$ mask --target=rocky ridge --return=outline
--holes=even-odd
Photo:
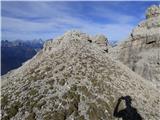
[[[24,64],[19,68],[10,72],[2,77],[2,120],[6,120],[8,119],[15,120],[19,119],[28,120],[94,120],[117,120],[113,116],[114,108],[119,97],[129,95],[133,98],[133,105],[144,119],[159,120],[160,118],[160,93],[152,83],[145,80],[133,72],[127,67],[119,62],[113,60],[104,49],[104,45],[100,45],[96,43],[94,37],[89,37],[87,34],[75,31],[71,31],[66,33],[62,36],[54,40],[46,42],[43,49],[35,56]],[[101,43],[105,43],[106,38],[100,37],[102,41]],[[122,103],[121,109],[125,107]]]
[[[131,34],[127,40],[123,41],[116,46],[109,50],[110,55],[117,60],[121,61],[123,63],[133,70],[133,71],[137,73],[146,79],[153,82],[159,89],[160,87],[160,7],[155,5],[154,5],[149,8],[148,9],[146,13],[146,20],[143,21],[138,24],[133,30]]]

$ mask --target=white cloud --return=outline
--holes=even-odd
[[[106,20],[107,22],[107,20],[111,20],[112,22],[121,23],[125,24],[128,23],[135,21],[137,18],[133,16],[126,14],[119,12],[121,11],[116,11],[109,8],[99,7],[92,7],[93,10],[88,14],[90,14],[95,16],[100,17]]]
[[[119,40],[123,39],[128,36],[128,35],[133,27],[133,25],[129,23],[131,21],[136,18],[133,17],[133,16],[117,13],[108,9],[105,13],[103,8],[95,8],[94,12],[94,16],[99,17],[104,17],[107,21],[107,19],[111,19],[116,21],[116,23],[102,23],[89,19],[85,19],[84,20],[85,16],[79,14],[79,15],[72,14],[73,12],[72,8],[67,7],[65,3],[63,4],[55,4],[54,7],[48,3],[40,2],[36,2],[36,6],[35,4],[28,4],[28,9],[24,9],[22,10],[19,8],[13,7],[13,9],[7,10],[9,12],[18,16],[20,16],[15,18],[11,17],[6,17],[2,16],[2,39],[7,39],[11,40],[16,39],[28,39],[41,38],[45,39],[57,36],[58,35],[62,34],[66,31],[72,29],[78,29],[93,35],[98,34],[102,34],[106,35],[109,39],[110,40]],[[20,18],[23,17],[27,17],[31,18],[34,17],[38,19],[34,20],[24,18]],[[91,14],[93,13],[88,13]],[[115,14],[114,16],[112,15]]]
[[[54,38],[55,35],[63,34],[62,33],[70,29],[78,29],[82,31],[86,32],[93,35],[96,34],[106,34],[110,41],[111,40],[119,40],[123,39],[128,36],[128,35],[133,27],[132,25],[126,24],[102,24],[96,23],[89,21],[83,21],[85,20],[69,17],[67,17],[63,19],[58,19],[53,21],[51,20],[39,23],[35,22],[28,21],[24,20],[9,18],[3,17],[2,20],[2,29],[4,25],[5,27],[3,28],[11,30],[9,31],[11,32],[6,31],[2,32],[2,38],[5,38],[5,36],[10,36],[10,38],[8,39],[15,38],[13,39],[18,39],[18,37],[21,39],[25,38],[30,39],[33,37],[36,38],[36,35],[37,37],[46,39],[47,36],[47,34],[50,38],[52,34]],[[68,24],[68,29],[67,27]]]

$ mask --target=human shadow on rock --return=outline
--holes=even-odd
[[[141,115],[137,112],[137,109],[131,106],[132,100],[133,99],[129,96],[127,96],[123,97],[123,96],[119,98],[116,106],[114,110],[113,116],[118,118],[122,118],[122,120],[142,120],[142,119]],[[126,105],[126,108],[119,111],[118,109],[120,104],[122,100],[124,100]]]

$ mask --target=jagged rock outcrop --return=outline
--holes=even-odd
[[[21,119],[26,120],[97,120],[117,120],[113,115],[114,108],[119,97],[128,95],[132,97],[132,103],[135,108],[137,108],[137,112],[145,119],[160,120],[160,93],[152,83],[145,80],[130,70],[130,69],[119,62],[114,61],[99,45],[93,42],[90,42],[91,38],[86,34],[74,31],[66,33],[62,36],[52,41],[49,41],[45,44],[43,49],[33,58],[23,64],[23,66],[3,76],[2,77],[2,120],[10,119],[15,120]],[[122,103],[120,109],[126,106]]]
[[[155,5],[153,5],[147,9],[146,16],[147,20],[149,18],[156,17],[160,15],[160,4],[159,6]]]
[[[160,88],[160,11],[160,7],[154,5],[147,9],[146,17],[147,19],[143,21],[137,26],[134,28],[131,34],[128,39],[129,40],[124,41],[117,46],[109,50],[111,55],[116,59],[121,61],[122,62],[134,71],[146,79],[151,81]]]
[[[82,34],[81,37],[82,40],[86,40],[91,43],[97,44],[101,49],[107,52],[108,52],[108,39],[103,35],[90,36],[86,34]],[[52,40],[48,41],[47,41],[44,46],[44,50],[49,50],[50,52],[51,48],[53,48]],[[76,32],[78,34],[81,32],[79,31],[75,32],[69,34],[74,34],[72,35],[76,37]]]
[[[99,45],[104,51],[108,52],[108,39],[103,35],[97,35],[93,37],[92,38],[93,42]]]

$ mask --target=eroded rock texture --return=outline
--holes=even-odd
[[[151,82],[145,80],[133,72],[127,67],[109,57],[107,52],[103,50],[101,46],[94,42],[94,39],[83,33],[75,31],[71,31],[56,39],[46,42],[43,49],[33,58],[28,61],[21,67],[9,73],[2,77],[2,120],[20,120],[18,119],[27,120],[117,120],[113,115],[113,113],[115,106],[119,97],[128,95],[132,97],[132,102],[134,107],[137,108],[137,112],[146,120],[160,120],[160,92],[153,86]],[[121,104],[120,109],[125,108],[124,104]],[[101,40],[105,40],[103,36]]]
[[[121,61],[122,62],[134,71],[146,79],[153,82],[156,86],[160,88],[160,7],[154,5],[147,9],[146,16],[147,19],[143,21],[137,26],[134,28],[128,40],[124,41],[117,46],[110,50],[110,54],[116,59]]]

